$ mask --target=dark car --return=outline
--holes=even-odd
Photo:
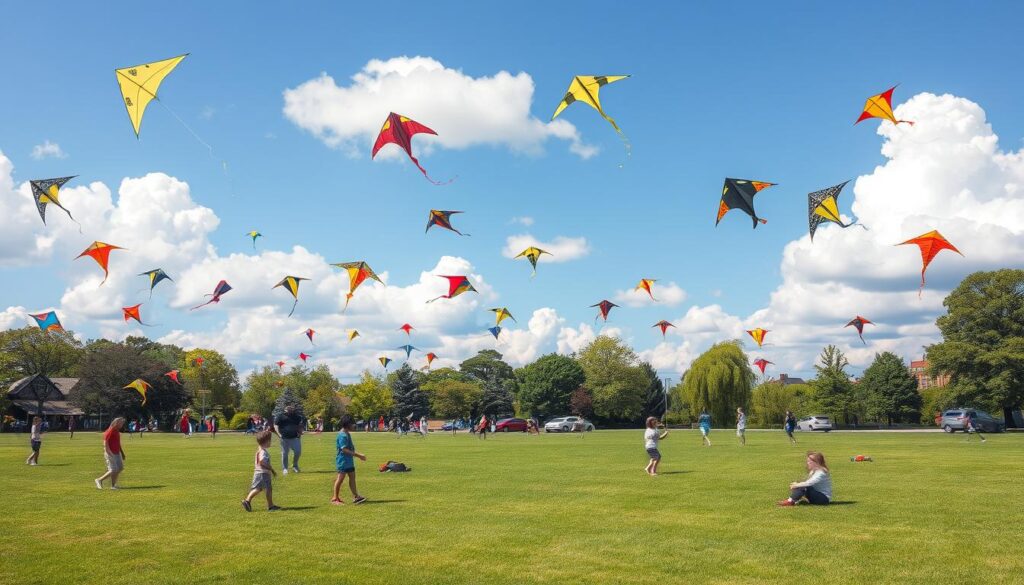
[[[519,418],[507,418],[498,421],[495,426],[496,432],[526,432],[528,424],[526,420]]]

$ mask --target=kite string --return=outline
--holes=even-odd
[[[208,150],[210,158],[216,161],[218,160],[214,152],[213,147],[201,138],[175,111],[166,105],[158,98],[155,100],[162,105],[196,140]],[[226,160],[220,159],[219,161],[222,167],[223,172],[230,178],[228,171],[228,166]]]

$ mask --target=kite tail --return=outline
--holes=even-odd
[[[349,302],[353,296],[354,295],[350,292],[351,293],[346,293],[345,302],[343,309],[343,313],[346,311],[349,304]]]
[[[767,220],[762,218],[757,218],[757,222],[761,223],[762,224],[766,224],[767,222]]]
[[[202,307],[206,306],[214,302],[218,302],[215,299],[211,299],[211,300],[204,303],[191,308],[189,309],[191,310],[195,310]],[[212,295],[203,295],[206,296],[214,296]]]
[[[859,335],[861,339],[863,344],[866,345],[866,341],[864,339],[862,334],[859,334]]]
[[[426,301],[428,304],[440,299],[445,298],[451,298],[445,295],[441,295],[441,296]]]
[[[454,178],[448,180],[444,182],[438,182],[431,178],[425,168],[421,166],[417,158],[410,154],[409,157],[416,166],[421,172],[428,181],[435,185],[440,186],[449,184],[453,182]]]
[[[297,305],[297,299],[296,299],[291,310],[288,315],[288,317],[291,317]]]
[[[626,160],[622,163],[620,163],[619,168],[623,168],[625,163],[630,160],[632,152],[631,153],[632,148],[631,143],[629,139],[618,127],[615,122],[609,119],[611,122],[623,144]]]
[[[911,125],[912,127],[915,123],[913,121],[905,120],[896,120],[896,124],[903,123],[907,123]]]

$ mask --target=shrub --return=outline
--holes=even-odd
[[[237,412],[224,427],[225,428],[231,430],[244,430],[247,428],[249,417],[248,413]]]

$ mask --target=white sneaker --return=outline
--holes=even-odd
[[[99,479],[95,479],[94,481],[97,489],[102,490],[102,484],[100,480]]]
[[[113,490],[119,490],[120,488],[118,486],[114,485],[112,485],[110,489]]]
[[[33,462],[29,464],[31,465],[29,466],[34,466],[39,465],[35,462]]]
[[[288,470],[289,469],[285,468],[282,470],[282,474],[286,475],[288,474]]]
[[[293,470],[294,473],[300,473],[300,469],[296,467],[294,467]]]

